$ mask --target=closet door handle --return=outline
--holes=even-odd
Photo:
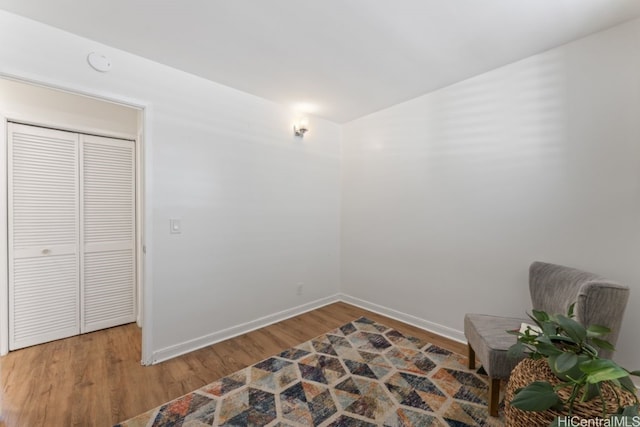
[[[42,252],[43,255],[49,255],[51,252],[51,250],[49,249],[43,249]]]

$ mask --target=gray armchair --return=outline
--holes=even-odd
[[[566,313],[569,306],[575,302],[575,310],[576,320],[585,325],[597,324],[609,327],[612,331],[605,339],[616,345],[624,312],[629,296],[629,288],[594,274],[563,266],[535,261],[529,268],[529,285],[533,309],[545,311],[549,313]],[[490,380],[489,391],[489,411],[491,416],[497,416],[501,380],[508,379],[511,371],[519,361],[507,358],[507,350],[515,341],[515,337],[506,333],[506,330],[519,329],[521,322],[532,323],[529,318],[510,318],[478,314],[466,314],[464,324],[464,331],[468,342],[469,358],[469,368],[474,370],[476,357],[482,364]],[[602,350],[600,356],[608,358],[612,357],[612,352]]]

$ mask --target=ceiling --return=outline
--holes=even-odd
[[[0,0],[1,8],[261,97],[342,123],[540,52],[640,16],[640,0],[228,0]]]

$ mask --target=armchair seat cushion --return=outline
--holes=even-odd
[[[526,318],[516,318],[495,316],[479,314],[466,314],[464,321],[464,332],[469,344],[473,349],[484,368],[490,378],[507,379],[513,369],[521,359],[512,359],[507,357],[507,351],[517,340],[515,336],[505,333],[505,331],[510,330],[519,329],[522,322],[531,323],[531,320]]]

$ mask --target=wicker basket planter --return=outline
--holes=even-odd
[[[523,411],[512,407],[509,403],[514,397],[516,390],[524,387],[535,381],[545,381],[554,386],[561,381],[553,374],[545,359],[524,359],[513,370],[507,385],[505,400],[505,425],[509,427],[547,427],[557,416],[564,416],[568,414],[552,410],[537,412]],[[602,417],[602,401],[597,397],[587,402],[576,402],[574,406],[573,415],[583,419],[593,419]],[[603,384],[603,394],[607,407],[607,413],[616,413],[618,406],[617,398],[610,386]],[[623,390],[617,390],[620,398],[620,403],[624,406],[635,403],[634,396]],[[563,388],[557,392],[564,401],[570,396],[570,388]]]

